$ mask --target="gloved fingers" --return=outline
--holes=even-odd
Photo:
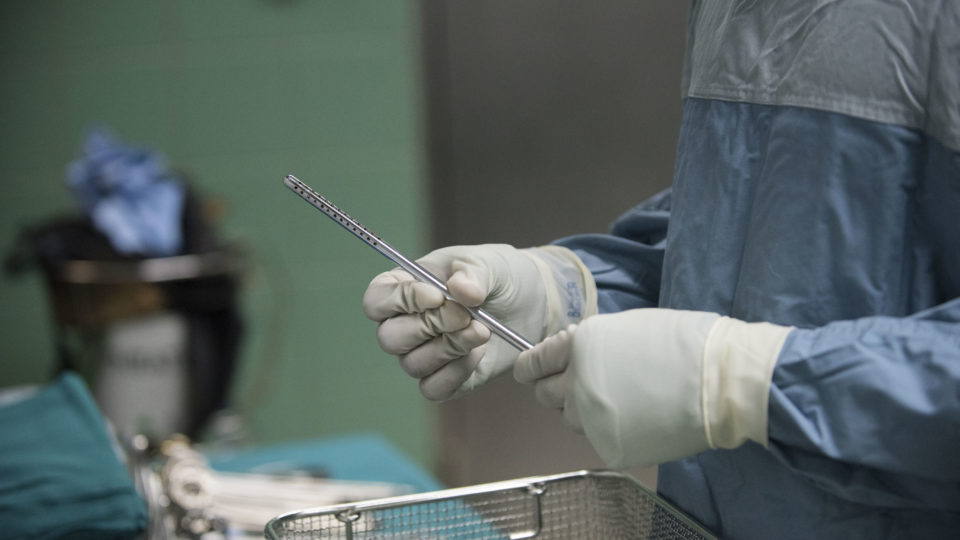
[[[452,302],[445,302],[438,308],[419,313],[397,315],[389,318],[380,323],[377,328],[377,339],[382,349],[391,354],[405,354],[440,335],[466,329],[471,323],[472,319],[470,314],[461,306]]]
[[[490,331],[484,325],[477,321],[472,321],[467,327],[457,331],[443,334],[400,356],[400,366],[409,375],[416,378],[424,378],[436,372],[453,360],[466,356],[474,349],[486,343],[490,337]]]
[[[481,305],[489,296],[491,279],[490,272],[487,266],[468,259],[454,260],[451,265],[452,273],[446,282],[448,290],[453,298],[467,306],[475,307]]]
[[[534,393],[538,402],[545,407],[553,409],[563,409],[570,385],[569,377],[565,377],[563,373],[545,377],[538,380],[534,383]]]
[[[547,338],[533,348],[520,354],[514,366],[514,377],[519,383],[530,384],[549,376],[561,373],[565,370],[569,364],[572,345],[572,338],[576,325],[570,325],[569,327]]]
[[[569,393],[567,394],[562,413],[564,419],[564,423],[573,430],[579,433],[584,433],[583,425],[580,419],[579,413],[575,405],[572,394],[572,390],[573,382],[570,383]],[[572,373],[567,372],[567,376],[573,377]]]
[[[539,380],[534,383],[534,390],[537,401],[545,407],[560,410],[566,425],[577,432],[583,433],[582,425],[572,398],[574,376],[570,369],[561,373],[548,376]]]
[[[467,355],[449,362],[438,370],[420,380],[420,392],[428,399],[435,401],[443,401],[451,398],[474,371],[486,352],[486,346],[482,345],[470,351]]]
[[[379,274],[369,284],[363,296],[362,304],[364,312],[369,319],[378,322],[399,314],[418,313],[439,307],[445,300],[442,292],[432,285],[418,281],[401,268],[396,268],[390,271]]]

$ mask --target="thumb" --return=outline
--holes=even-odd
[[[479,306],[486,300],[489,293],[490,272],[487,266],[470,261],[454,261],[450,268],[454,271],[446,283],[450,295],[458,302],[466,306],[473,307]]]
[[[521,352],[514,366],[514,376],[517,381],[524,384],[532,384],[539,380],[562,373],[566,370],[569,364],[573,337],[577,325],[571,324],[565,329],[547,338],[530,350]]]

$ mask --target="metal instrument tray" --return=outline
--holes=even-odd
[[[628,476],[610,471],[579,471],[559,475],[532,477],[460,488],[303,510],[278,516],[266,524],[265,533],[270,540],[342,538],[346,539],[501,538],[652,539],[711,539],[715,536]]]

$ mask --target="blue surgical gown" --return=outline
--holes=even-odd
[[[732,450],[713,450],[659,466],[658,492],[724,538],[960,538],[960,9],[957,2],[909,2],[693,2],[683,85],[683,115],[672,188],[620,216],[609,234],[581,235],[556,241],[576,252],[590,268],[598,287],[601,313],[653,306],[717,312],[743,320],[794,326],[776,362],[769,399],[769,448],[751,442]]]

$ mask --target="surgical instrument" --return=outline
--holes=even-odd
[[[287,175],[284,179],[284,184],[295,193],[374,249],[395,263],[420,281],[431,284],[442,291],[446,299],[457,303],[450,294],[444,282],[422,266],[400,253],[381,238],[370,231],[293,175]],[[534,345],[519,334],[502,323],[479,307],[463,306],[471,315],[512,346],[521,351],[532,349]]]

